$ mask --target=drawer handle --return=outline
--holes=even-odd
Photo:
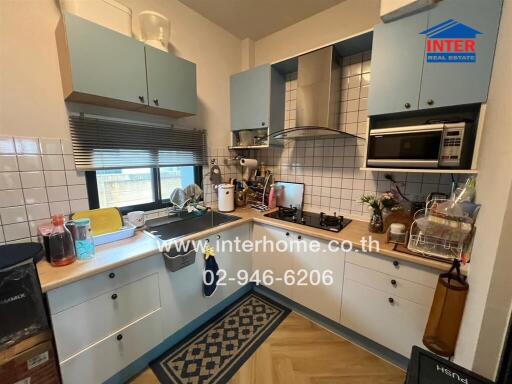
[[[430,99],[427,101],[428,106],[429,105],[433,105],[434,104],[434,100]]]
[[[140,102],[144,102],[144,96],[138,96],[138,97],[140,101]]]
[[[404,105],[405,108],[408,109],[412,106],[411,105],[409,102],[406,102]]]
[[[159,101],[158,98],[154,98],[153,100],[154,104],[158,106],[159,105]]]
[[[298,237],[298,240],[301,240],[302,238],[302,236],[300,234]]]
[[[388,300],[390,304],[394,304],[394,299],[391,297],[389,297]]]
[[[123,339],[123,335],[122,334],[118,334],[116,338],[119,342],[120,341]]]
[[[118,296],[115,292],[114,294],[112,294],[111,298],[113,299],[111,300],[115,300],[119,297]]]
[[[395,287],[397,286],[397,284],[396,280],[392,279],[391,281],[391,285]]]
[[[396,260],[394,260],[393,263],[394,266],[398,269],[400,265],[398,261]]]
[[[285,235],[287,236],[290,236],[290,233],[288,232],[287,231]]]
[[[108,277],[109,275],[109,279],[110,277],[111,279],[115,278],[115,274],[116,273],[113,272],[109,273]]]
[[[221,235],[217,235],[217,239],[221,239]]]

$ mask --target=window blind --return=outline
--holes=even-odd
[[[71,115],[69,119],[73,151],[76,168],[80,170],[88,170],[172,166],[201,165],[206,164],[206,131],[188,128],[180,128],[173,126],[165,126],[126,122],[85,116]]]

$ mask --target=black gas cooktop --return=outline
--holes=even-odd
[[[265,214],[265,216],[289,222],[300,224],[333,232],[339,232],[352,221],[341,216],[337,216],[335,212],[334,215],[328,215],[322,212],[320,213],[316,213],[300,210],[296,208],[279,207],[277,211]]]

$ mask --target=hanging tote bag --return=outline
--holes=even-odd
[[[441,274],[439,277],[423,339],[423,343],[428,349],[437,354],[445,357],[449,357],[453,356],[469,287],[464,276],[460,272],[460,262],[455,259],[449,272]]]

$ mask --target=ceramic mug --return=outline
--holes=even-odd
[[[127,214],[127,218],[129,222],[137,227],[142,227],[145,223],[144,211],[132,211],[134,212],[130,212]]]

